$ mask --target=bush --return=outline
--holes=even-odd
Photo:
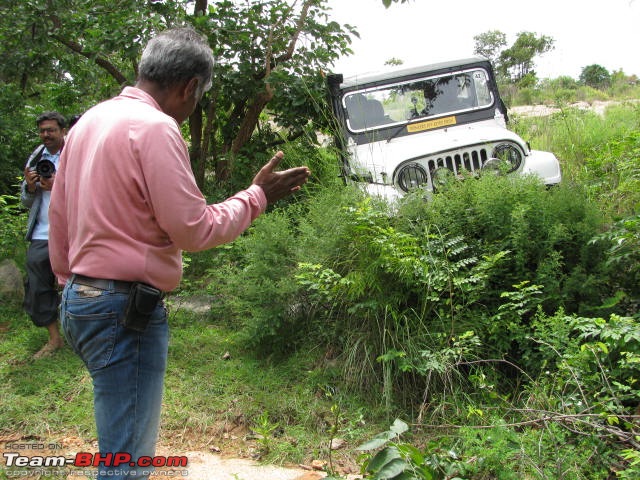
[[[477,180],[451,184],[449,191],[435,197],[427,207],[418,197],[409,198],[400,210],[400,219],[415,236],[422,231],[436,229],[446,237],[462,236],[470,244],[473,255],[479,257],[496,255],[500,252],[508,252],[492,272],[482,299],[488,310],[495,310],[500,303],[500,295],[523,281],[542,286],[543,293],[542,303],[549,313],[562,306],[570,312],[600,304],[601,296],[598,292],[602,285],[596,276],[603,256],[601,250],[589,244],[589,240],[600,231],[602,220],[595,206],[590,203],[581,189],[566,183],[548,190],[534,177],[484,177]],[[581,283],[580,291],[575,291],[575,282]]]
[[[638,316],[640,312],[640,215],[635,215],[616,222],[610,229],[595,237],[592,242],[606,246],[607,250],[607,276],[610,280],[614,295],[606,307],[626,305],[626,314]]]
[[[514,427],[498,416],[489,419],[486,426],[460,428],[455,434],[440,435],[436,432],[430,432],[425,446],[417,446],[407,437],[408,425],[397,418],[388,431],[380,433],[357,448],[363,452],[361,470],[365,477],[374,480],[390,479],[395,480],[493,479],[510,480],[529,478],[597,479],[606,478],[613,462],[607,453],[606,444],[595,436],[573,438],[571,432],[556,423],[536,424]],[[339,477],[330,476],[329,480],[343,480]]]
[[[25,229],[27,222],[27,213],[21,204],[18,196],[12,195],[0,195],[0,260],[7,258],[15,259],[19,263],[23,264],[25,259],[26,251]]]
[[[291,203],[267,213],[255,221],[248,233],[226,248],[226,259],[232,261],[225,266],[221,263],[208,270],[207,280],[213,292],[222,300],[216,310],[226,309],[225,317],[237,319],[238,327],[243,329],[247,344],[257,353],[266,355],[290,352],[300,341],[327,337],[327,327],[314,323],[313,315],[309,320],[309,304],[295,277],[299,262],[324,262],[337,251],[342,251],[344,217],[335,214],[340,206],[351,202],[354,197],[360,196],[359,192],[341,186],[337,188],[327,187],[305,203]]]
[[[533,178],[487,177],[456,183],[426,203],[420,195],[407,196],[395,212],[349,188],[329,189],[301,204],[292,204],[263,216],[233,248],[239,260],[234,269],[210,272],[225,277],[211,282],[220,296],[230,300],[231,317],[242,318],[249,344],[257,353],[284,352],[304,342],[315,342],[335,354],[341,353],[347,381],[368,392],[383,386],[383,400],[390,408],[397,393],[406,401],[417,401],[427,388],[433,391],[454,391],[457,385],[467,386],[475,367],[469,366],[481,358],[516,358],[527,350],[530,322],[539,307],[550,313],[561,307],[568,312],[586,312],[602,303],[608,292],[601,268],[605,246],[589,242],[602,225],[597,211],[576,187],[562,186],[549,190]]]

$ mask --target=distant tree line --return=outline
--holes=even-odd
[[[498,30],[492,30],[474,36],[474,54],[483,56],[491,61],[501,81],[516,84],[521,87],[531,87],[535,85],[538,79],[535,70],[535,58],[554,49],[554,38],[544,35],[540,35],[530,32],[520,32],[511,46],[507,47],[506,35]],[[584,66],[578,79],[580,84],[599,89],[605,89],[611,86],[612,74],[603,66],[596,64]]]

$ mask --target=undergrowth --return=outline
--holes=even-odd
[[[571,165],[562,185],[549,189],[533,178],[484,177],[451,184],[428,201],[417,191],[392,208],[349,188],[327,189],[302,204],[289,206],[259,220],[225,255],[234,262],[221,279],[215,270],[208,271],[210,286],[222,298],[229,298],[246,343],[259,355],[276,361],[312,344],[340,368],[340,378],[351,391],[367,395],[391,416],[401,414],[411,423],[410,436],[398,451],[406,468],[379,477],[374,467],[365,471],[370,478],[489,478],[634,478],[638,448],[635,410],[638,404],[636,351],[638,306],[637,229],[633,188],[617,188],[635,182],[635,133],[620,126],[616,132],[578,132],[599,119],[569,111],[555,120],[573,136],[575,149],[562,151]],[[624,175],[606,165],[608,156],[629,158]],[[635,121],[633,115],[620,114],[620,125]]]
[[[187,278],[171,302],[195,293],[208,296],[212,309],[202,316],[175,308],[171,316],[172,334],[162,434],[165,441],[192,446],[226,445],[235,431],[248,441],[242,453],[277,462],[328,457],[327,471],[338,477],[339,456],[351,455],[353,447],[372,437],[377,441],[363,449],[362,469],[367,478],[423,479],[558,478],[566,479],[639,478],[640,434],[638,430],[640,343],[638,274],[638,109],[628,107],[608,113],[606,119],[567,109],[547,120],[517,123],[537,145],[548,145],[562,160],[564,181],[550,190],[532,178],[485,176],[449,185],[428,201],[419,190],[392,207],[363,195],[359,190],[328,183],[295,201],[283,203],[260,218],[241,239],[217,250],[184,256]],[[0,433],[19,431],[38,439],[61,431],[92,438],[90,381],[76,357],[66,348],[46,362],[29,360],[46,338],[46,332],[32,327],[18,305],[0,306],[0,394],[3,399]],[[0,219],[15,227],[1,233],[2,256],[18,256],[16,233],[22,213],[4,207]],[[327,441],[339,437],[347,440],[348,449],[332,452]],[[15,198],[2,197],[4,205],[15,205]]]

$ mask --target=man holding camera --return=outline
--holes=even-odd
[[[37,359],[48,356],[64,345],[58,326],[58,314],[59,296],[50,261],[48,244],[49,232],[48,209],[56,171],[63,146],[66,130],[66,120],[59,112],[45,112],[38,117],[36,122],[42,144],[34,150],[27,161],[24,172],[24,180],[21,187],[21,202],[30,210],[28,219],[26,239],[30,241],[26,262],[27,277],[25,288],[24,308],[36,326],[47,327],[49,334],[49,341],[33,357]]]
[[[98,480],[131,476],[141,479],[149,475],[137,459],[154,457],[157,439],[168,350],[168,323],[162,295],[176,288],[182,275],[182,251],[200,251],[235,240],[270,204],[300,189],[311,173],[305,166],[275,171],[283,156],[280,151],[258,171],[251,185],[222,202],[209,205],[197,186],[191,168],[188,149],[180,128],[211,85],[215,59],[206,39],[189,27],[166,30],[148,42],[140,60],[136,85],[125,87],[121,94],[88,110],[69,133],[53,193],[50,211],[51,230],[50,243],[53,268],[60,283],[65,283],[60,310],[62,327],[66,340],[87,366],[93,380],[94,408],[100,454],[105,458],[123,452],[133,460],[120,465],[99,465]]]

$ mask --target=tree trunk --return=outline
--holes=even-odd
[[[266,47],[264,61],[264,72],[265,88],[263,92],[258,93],[253,103],[249,105],[245,115],[242,120],[237,134],[232,143],[231,150],[232,155],[236,155],[240,150],[250,139],[258,123],[260,113],[261,113],[274,96],[273,88],[269,83],[269,78],[273,70],[277,65],[290,60],[293,54],[305,21],[308,15],[309,9],[314,0],[305,0],[302,6],[301,14],[296,23],[296,28],[292,33],[286,51],[279,58],[273,58],[272,41],[272,37],[270,34]],[[271,33],[282,26],[278,23],[271,26]]]
[[[201,105],[197,104],[195,110],[189,118],[189,127],[191,140],[190,157],[192,170],[198,187],[202,190],[205,182],[206,160],[206,149],[203,149],[203,113]],[[202,15],[206,14],[208,0],[196,0],[194,8],[194,16]]]
[[[274,95],[273,91],[267,86],[266,90],[259,93],[254,101],[248,108],[242,121],[238,132],[232,143],[231,150],[232,155],[236,155],[240,150],[250,139],[259,121],[259,116]]]

